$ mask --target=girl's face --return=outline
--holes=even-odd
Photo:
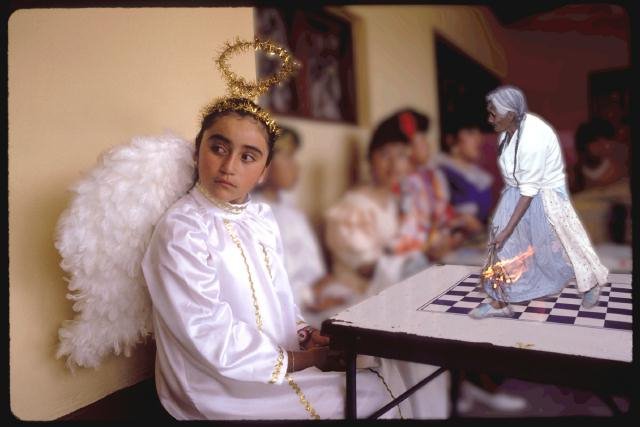
[[[201,143],[196,157],[199,180],[209,193],[218,200],[230,203],[241,203],[245,201],[247,195],[264,176],[268,154],[267,134],[260,122],[251,117],[243,117],[236,114],[228,114],[217,119],[203,134]]]
[[[488,118],[488,122],[493,126],[495,132],[500,133],[506,131],[513,123],[515,118],[515,114],[510,111],[503,115],[499,114],[493,103],[489,102],[487,105]]]
[[[411,165],[410,161],[412,150],[410,145],[400,142],[392,142],[384,145],[371,154],[371,170],[376,186],[383,187],[392,190],[395,185],[399,184],[402,179],[408,175]]]
[[[606,157],[610,155],[612,150],[612,146],[616,143],[605,137],[600,137],[588,144],[588,154],[593,158],[597,159]]]
[[[430,152],[429,151],[429,147],[426,132],[416,132],[414,136],[411,141],[411,162],[417,166],[425,164],[428,161]]]
[[[477,162],[480,160],[481,152],[481,147],[483,139],[483,136],[480,130],[476,128],[463,128],[458,133],[457,138],[458,140],[455,146],[456,154],[466,161],[471,162]]]

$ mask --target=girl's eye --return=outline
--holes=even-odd
[[[211,148],[212,151],[217,154],[224,154],[226,151],[225,147],[222,145],[218,144],[214,144]]]
[[[242,156],[242,160],[246,162],[252,162],[256,160],[254,156],[252,154],[248,153],[244,153]]]

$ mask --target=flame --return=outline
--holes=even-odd
[[[526,251],[511,258],[503,261],[500,261],[486,268],[482,273],[483,277],[493,281],[493,286],[494,290],[500,284],[512,283],[518,280],[526,270],[525,260],[534,254],[533,246],[529,246]]]

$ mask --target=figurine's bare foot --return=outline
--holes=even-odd
[[[481,319],[489,317],[513,317],[513,313],[507,305],[501,308],[494,308],[491,303],[482,303],[469,312],[469,316],[475,319]]]
[[[598,302],[600,294],[600,286],[596,285],[588,291],[584,293],[582,300],[582,306],[585,308],[591,308],[595,306]]]

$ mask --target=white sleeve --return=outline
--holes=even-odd
[[[284,250],[284,264],[287,274],[296,302],[302,305],[311,303],[313,299],[312,289],[315,282],[326,275],[326,270],[321,252],[319,247],[318,240],[303,212],[294,208],[288,208],[280,211],[277,217],[278,224],[281,229],[282,242]]]
[[[313,283],[325,275],[326,275],[326,270],[318,239],[309,222],[303,214],[301,214],[300,227],[301,238],[306,242],[305,252],[301,255],[305,255],[306,266],[305,273],[306,279],[309,283]]]
[[[376,220],[374,214],[363,206],[364,198],[347,195],[327,212],[326,219],[326,243],[332,255],[351,268],[356,269],[362,265],[375,262],[382,253],[382,249],[377,232]]]
[[[544,139],[552,137],[541,133],[538,135],[532,135],[526,140],[521,141],[517,154],[516,177],[520,194],[524,196],[532,197],[539,193],[544,176],[546,155],[549,142]]]
[[[440,167],[434,168],[434,173],[435,179],[439,186],[442,192],[442,198],[447,201],[445,203],[450,203],[451,199],[450,191],[449,182]]]
[[[208,233],[204,225],[194,217],[179,213],[173,213],[159,223],[153,235],[142,263],[143,274],[148,287],[156,317],[180,348],[175,351],[187,352],[189,356],[203,371],[241,381],[279,384],[283,382],[287,364],[287,353],[266,335],[259,331],[256,326],[236,319],[228,303],[220,299],[221,284],[206,243]]]

